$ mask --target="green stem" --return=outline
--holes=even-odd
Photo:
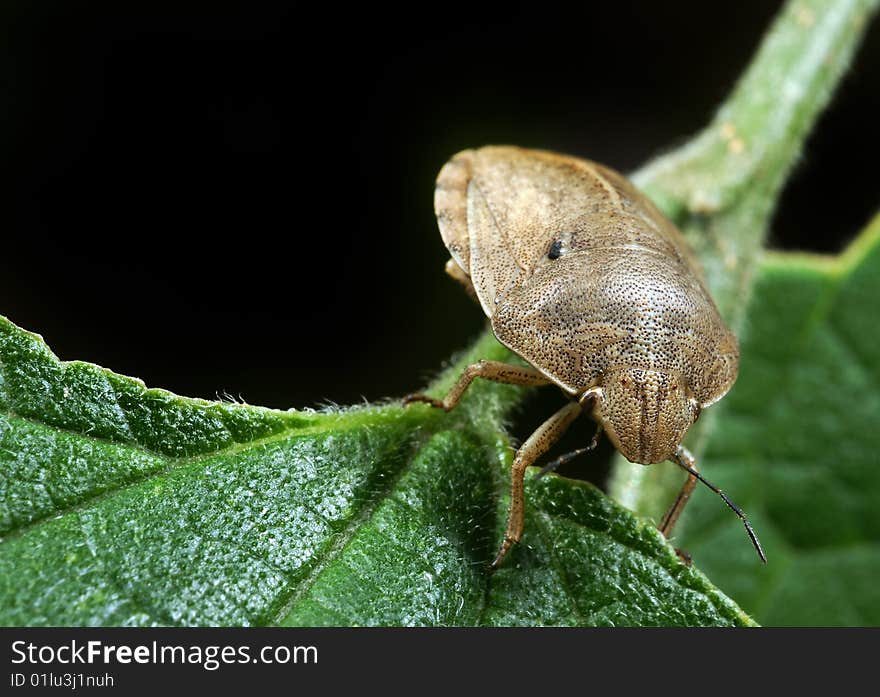
[[[681,227],[702,263],[714,299],[735,332],[741,335],[753,276],[764,245],[775,204],[811,130],[845,72],[873,12],[877,10],[878,0],[790,0],[775,20],[745,74],[707,128],[685,146],[645,166],[632,177]],[[645,515],[659,516],[680,484],[680,474],[668,467],[638,468],[619,457],[614,464],[610,492],[627,506]],[[688,440],[691,448],[700,454],[715,419],[704,419]]]

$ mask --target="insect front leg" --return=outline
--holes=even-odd
[[[443,400],[436,399],[424,394],[411,394],[404,397],[403,402],[404,406],[414,402],[425,402],[436,408],[442,408],[447,411],[455,407],[473,380],[478,377],[501,383],[525,386],[540,386],[550,384],[549,380],[534,368],[525,366],[517,366],[495,361],[482,360],[467,367]]]
[[[500,565],[513,544],[521,540],[524,524],[524,478],[527,467],[531,465],[553,445],[564,433],[572,422],[580,415],[582,408],[580,404],[573,402],[563,407],[540,426],[536,430],[517,451],[512,468],[511,479],[511,499],[505,536],[491,567],[496,568]]]
[[[603,430],[601,423],[599,423],[591,441],[586,447],[580,448],[565,454],[545,465],[542,468],[536,476],[536,479],[540,478],[551,472],[555,471],[559,467],[569,462],[575,458],[581,455],[589,452],[596,448]]]
[[[669,540],[673,529],[678,519],[689,499],[697,483],[697,476],[689,472],[688,476],[675,500],[666,513],[658,526],[658,530]],[[697,471],[696,461],[693,455],[683,446],[679,446],[677,455],[682,458],[691,469]]]
[[[689,479],[685,484],[676,501],[661,523],[660,529],[667,537],[689,497],[696,480],[699,480],[715,493],[719,495],[724,502],[741,520],[749,538],[762,562],[767,564],[767,559],[761,544],[746,516],[740,508],[719,488],[710,482],[697,470],[694,456],[680,444],[674,452],[671,459],[683,469],[689,473]]]

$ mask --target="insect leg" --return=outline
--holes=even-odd
[[[476,291],[470,278],[454,259],[450,258],[445,265],[445,271],[449,276],[463,285],[466,291],[473,299],[477,299]]]
[[[658,526],[658,530],[669,540],[673,529],[678,519],[689,499],[698,481],[696,475],[688,472],[688,476],[675,500],[663,517],[660,524]],[[697,470],[696,460],[690,452],[682,446],[679,446],[681,453],[676,452],[675,456],[682,457],[691,469]]]
[[[562,465],[567,463],[581,455],[591,451],[597,447],[601,433],[603,431],[601,423],[599,423],[591,441],[588,446],[576,449],[563,455],[543,466],[535,478],[538,479],[555,470]]]
[[[534,463],[536,459],[546,452],[562,435],[573,421],[581,414],[582,406],[573,401],[561,409],[539,426],[518,450],[512,466],[511,481],[511,499],[505,536],[497,554],[491,565],[493,569],[500,565],[513,544],[521,540],[524,524],[524,478],[527,467]]]
[[[534,368],[526,366],[517,366],[495,361],[482,360],[467,367],[458,380],[443,400],[436,399],[423,394],[411,394],[404,397],[403,402],[404,406],[414,402],[425,402],[437,408],[442,408],[448,411],[454,408],[473,380],[478,377],[501,383],[525,386],[538,386],[550,384],[549,380]]]

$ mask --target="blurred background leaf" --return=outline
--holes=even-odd
[[[838,258],[773,253],[762,262],[748,314],[749,322],[742,354],[741,375],[732,393],[719,405],[719,423],[710,436],[704,459],[704,470],[713,481],[735,495],[760,533],[770,563],[757,569],[739,522],[723,508],[712,493],[699,491],[690,504],[679,543],[692,552],[702,568],[764,625],[880,625],[880,477],[878,454],[880,450],[880,342],[877,309],[880,298],[880,217]]]

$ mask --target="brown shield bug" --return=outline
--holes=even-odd
[[[599,164],[553,153],[512,147],[485,147],[456,154],[440,171],[435,189],[435,211],[444,243],[452,256],[446,268],[480,303],[498,340],[527,362],[530,368],[485,360],[469,366],[442,401],[420,394],[406,396],[404,404],[421,401],[450,411],[475,377],[525,386],[558,385],[572,400],[546,421],[518,448],[512,468],[511,500],[506,533],[492,566],[497,568],[513,544],[521,539],[524,521],[524,477],[526,469],[545,453],[584,410],[599,424],[591,448],[602,431],[628,460],[645,465],[672,460],[689,473],[685,484],[658,527],[668,538],[698,479],[720,495],[741,520],[762,561],[767,559],[743,511],[698,472],[694,458],[680,443],[702,410],[722,398],[736,380],[739,356],[737,340],[724,323],[701,278],[699,268],[679,230],[621,174]]]

